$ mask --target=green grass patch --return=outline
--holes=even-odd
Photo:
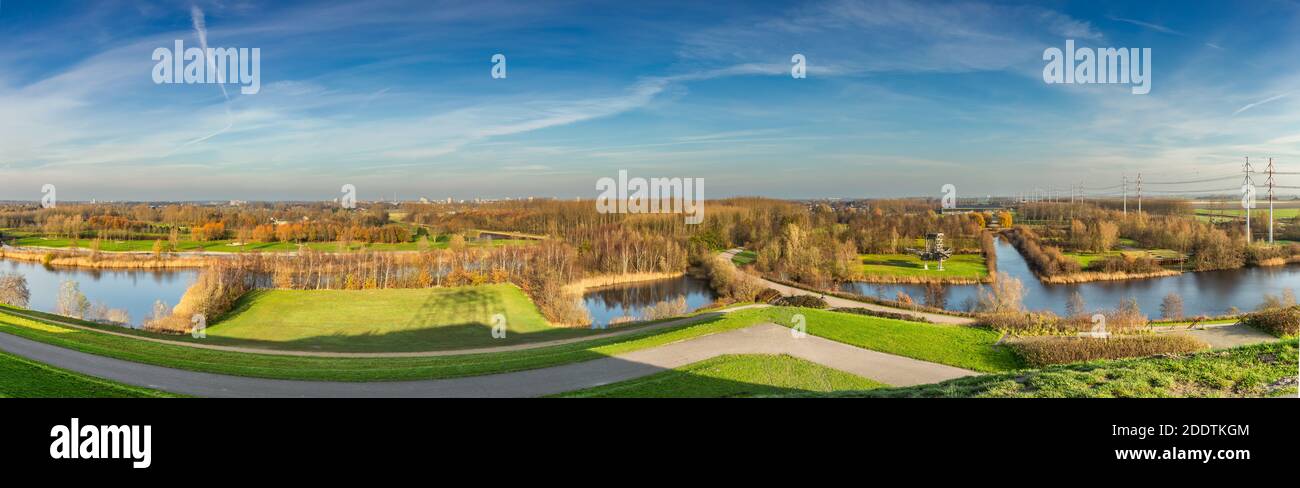
[[[809,392],[827,392],[845,390],[867,390],[886,386],[878,382],[787,355],[725,355],[641,378],[562,394],[557,397],[687,398],[754,397]]]
[[[574,343],[516,351],[417,357],[362,358],[289,356],[222,351],[168,344],[60,326],[45,321],[28,319],[0,309],[0,331],[50,344],[92,354],[173,368],[232,375],[284,379],[347,381],[415,380],[471,376],[540,368],[596,359],[767,322],[789,325],[795,312],[805,314],[808,333],[861,347],[981,371],[1000,371],[1019,367],[1018,359],[1003,347],[993,345],[999,334],[985,329],[917,323],[816,310],[772,307],[742,310],[726,314],[706,312],[696,314],[695,321],[651,330],[638,330],[618,337],[599,337]],[[193,339],[188,336],[163,336],[128,329],[112,328],[126,334],[202,343],[214,339]],[[23,311],[39,318],[49,315]]]
[[[512,345],[588,335],[598,332],[587,328],[563,328],[551,326],[521,289],[511,284],[484,285],[444,288],[355,290],[261,290],[245,294],[227,315],[207,329],[208,339],[229,339],[225,343],[276,349],[357,352],[403,352],[445,350]],[[506,335],[500,340],[492,337],[493,317],[499,313],[504,320]]]
[[[1096,361],[952,380],[936,384],[898,388],[884,388],[852,393],[831,393],[827,395],[875,397],[1209,397],[1269,397],[1296,395],[1297,340],[1289,340],[1179,356]]]
[[[983,372],[1007,371],[1023,367],[1023,363],[1009,348],[995,344],[1001,336],[999,332],[977,327],[930,324],[804,308],[796,309],[782,307],[771,310],[776,323],[789,326],[795,313],[804,315],[807,333],[862,348]]]
[[[732,260],[735,265],[742,266],[756,262],[757,258],[757,253],[754,251],[745,250],[734,255]]]
[[[944,271],[937,271],[937,262],[928,262],[930,270],[925,269],[926,262],[916,255],[908,254],[862,254],[858,256],[862,264],[862,271],[867,276],[921,278],[937,277],[942,278],[959,278],[977,280],[988,277],[988,269],[983,256],[979,254],[956,254],[950,259],[944,261]]]
[[[16,356],[0,351],[0,398],[48,398],[52,397],[101,398],[173,397],[168,393],[144,388],[140,388],[64,370]]]

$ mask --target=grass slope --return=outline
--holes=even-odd
[[[210,339],[230,339],[248,345],[273,349],[360,352],[397,352],[443,350],[510,345],[586,335],[596,332],[589,329],[552,327],[520,289],[510,283],[447,288],[362,290],[268,290],[252,292],[242,297],[231,312],[206,330]],[[494,339],[491,334],[494,314],[504,315],[507,333],[504,339]]]
[[[956,254],[950,259],[944,261],[944,271],[936,270],[937,263],[929,261],[930,269],[926,271],[924,262],[918,255],[906,254],[862,254],[858,257],[863,264],[862,271],[869,278],[873,276],[888,277],[927,277],[981,279],[988,276],[988,270],[983,256],[978,254]]]
[[[646,377],[558,395],[558,397],[687,398],[750,397],[807,392],[827,392],[843,390],[866,390],[886,386],[877,382],[787,355],[724,355]]]
[[[63,398],[136,397],[169,397],[174,395],[163,392],[131,386],[56,368],[2,352],[0,352],[0,398],[18,398],[22,397],[39,398],[59,397]]]
[[[1000,371],[1019,367],[1018,360],[1005,348],[993,345],[999,334],[984,329],[916,323],[816,310],[776,307],[736,311],[728,314],[700,313],[695,321],[655,330],[643,330],[616,337],[595,338],[577,343],[506,352],[423,357],[382,358],[351,358],[284,356],[221,351],[166,344],[59,326],[46,322],[19,317],[0,308],[0,331],[82,352],[174,368],[233,375],[283,379],[353,381],[409,380],[460,377],[540,368],[590,360],[769,322],[789,325],[795,312],[805,314],[808,333],[865,348],[982,371]],[[159,337],[144,332],[116,330],[147,337]],[[170,339],[189,340],[189,336],[162,336]]]
[[[1297,340],[1289,340],[1179,356],[1094,361],[1009,373],[957,379],[931,385],[899,388],[887,388],[844,394],[840,396],[893,397],[1261,397],[1296,395]]]
[[[806,321],[806,332],[810,334],[867,349],[984,372],[1006,371],[1023,367],[1023,363],[1009,348],[995,344],[1000,337],[1000,333],[983,328],[921,323],[812,309],[781,308],[772,310],[778,324],[791,324],[793,313],[803,314]]]

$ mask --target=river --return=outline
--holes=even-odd
[[[1280,294],[1283,289],[1300,289],[1300,269],[1298,265],[1201,272],[1187,272],[1179,275],[1159,278],[1067,284],[1043,284],[1033,275],[1027,263],[1013,246],[1003,240],[997,239],[997,269],[1021,280],[1026,291],[1025,306],[1031,310],[1049,310],[1064,315],[1067,301],[1075,290],[1082,295],[1088,312],[1115,308],[1124,298],[1134,298],[1148,317],[1159,317],[1161,301],[1169,293],[1177,293],[1182,297],[1186,316],[1226,314],[1232,306],[1247,312],[1260,304],[1265,294]],[[894,299],[898,291],[903,291],[917,301],[923,301],[926,293],[923,285],[882,285],[862,283],[846,283],[841,287],[846,291],[869,296]],[[944,294],[947,309],[963,310],[976,298],[979,285],[946,285]]]
[[[125,310],[129,314],[132,324],[138,326],[151,315],[156,300],[162,300],[173,307],[198,275],[198,270],[131,270],[48,267],[38,263],[7,260],[0,260],[0,272],[10,273],[16,272],[26,277],[30,300],[27,308],[41,311],[56,312],[59,289],[64,281],[72,280],[77,282],[81,291],[91,303],[102,303],[109,308]]]
[[[593,325],[608,325],[614,320],[630,318],[640,320],[646,307],[665,300],[674,300],[678,297],[685,297],[687,311],[694,311],[704,307],[715,301],[716,295],[706,281],[688,276],[675,278],[624,284],[589,290],[583,294],[583,302],[590,314]]]

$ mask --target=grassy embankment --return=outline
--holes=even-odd
[[[858,256],[862,263],[863,281],[875,283],[925,283],[932,282],[955,283],[973,283],[984,282],[990,279],[987,265],[982,254],[954,254],[952,258],[944,261],[944,271],[937,270],[937,262],[924,262],[919,256],[910,254],[862,254]],[[927,263],[930,269],[925,269]]]
[[[925,324],[817,310],[773,307],[735,311],[726,315],[708,312],[653,329],[638,329],[619,336],[593,338],[572,343],[505,352],[408,357],[367,358],[275,355],[215,350],[149,341],[142,338],[162,338],[187,342],[213,343],[212,328],[208,339],[193,339],[188,336],[161,336],[139,331],[114,330],[142,337],[130,337],[51,324],[49,320],[30,320],[0,308],[0,331],[88,353],[168,367],[214,373],[284,379],[358,381],[433,379],[479,375],[539,368],[596,359],[767,322],[790,324],[793,313],[805,314],[807,333],[869,349],[986,372],[1010,370],[1020,367],[1020,361],[1005,347],[994,345],[1000,334],[986,329]]]
[[[556,395],[569,398],[612,397],[630,398],[647,397],[653,398],[674,397],[705,398],[766,396],[807,392],[827,392],[847,390],[867,390],[886,386],[878,382],[787,355],[725,355],[645,377],[603,386]]]
[[[285,350],[360,352],[400,352],[446,350],[513,345],[576,337],[601,332],[585,328],[552,327],[520,288],[508,283],[447,288],[362,290],[260,290],[246,294],[225,317],[209,326],[206,332],[212,343]],[[506,335],[500,339],[493,338],[491,333],[495,314],[502,314]]]
[[[171,397],[175,395],[159,391],[136,387],[93,377],[53,367],[2,352],[0,352],[0,398],[30,397],[35,398],[67,397],[84,398],[115,397]]]
[[[1097,361],[1055,366],[1038,369],[957,379],[935,384],[900,388],[882,388],[859,392],[832,392],[828,396],[876,397],[1268,397],[1296,395],[1297,340],[1290,340],[1185,355]]]

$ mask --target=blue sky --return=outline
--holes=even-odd
[[[1275,158],[1282,169],[1300,170],[1300,3],[1290,0],[1239,2],[927,2],[842,0],[797,2],[96,1],[0,0],[0,175],[0,199],[39,199],[41,184],[54,182],[62,199],[331,199],[345,183],[357,185],[361,198],[556,196],[593,198],[596,179],[626,169],[633,176],[705,177],[707,196],[762,195],[785,198],[938,195],[942,184],[955,183],[962,197],[1078,183],[1097,188],[1119,185],[1122,173],[1159,179],[1224,175],[1236,170],[1244,157]],[[210,47],[261,48],[261,92],[251,96],[213,84],[153,84],[151,52],[179,40],[197,47],[199,12]],[[1124,85],[1048,85],[1042,79],[1044,48],[1063,48],[1067,38],[1087,47],[1152,48],[1151,94],[1135,95]],[[790,57],[797,52],[807,57],[808,78],[790,77]],[[507,55],[507,79],[491,79],[491,56]]]

